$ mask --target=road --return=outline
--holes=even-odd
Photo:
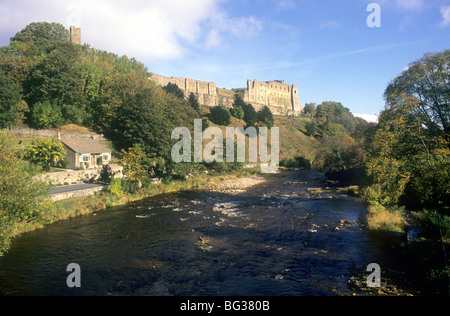
[[[74,185],[58,187],[51,189],[49,193],[50,193],[50,195],[60,194],[70,192],[89,189],[100,187],[104,187],[106,185],[102,184],[80,184],[78,185]]]

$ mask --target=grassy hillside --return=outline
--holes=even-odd
[[[305,128],[305,124],[312,119],[305,117],[297,117],[275,116],[274,119],[274,126],[280,128],[280,159],[287,158],[293,158],[297,156],[303,156],[311,161],[314,160],[315,153],[320,143],[315,138],[304,134]]]
[[[305,117],[274,116],[274,127],[278,127],[280,134],[280,160],[284,158],[292,159],[298,156],[303,156],[313,162],[316,151],[319,145],[319,143],[314,137],[308,136],[304,133],[305,129],[305,124],[312,119]],[[232,117],[231,122],[228,126],[237,127],[245,127],[245,122]],[[224,136],[226,135],[226,126],[221,126],[210,122],[210,126],[215,126],[220,128]],[[209,142],[205,140],[205,144]]]

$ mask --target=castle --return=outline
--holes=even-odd
[[[228,108],[232,107],[234,100],[235,94],[240,94],[245,102],[252,104],[257,111],[264,106],[268,106],[275,115],[300,115],[303,109],[300,103],[298,89],[298,85],[294,84],[292,85],[286,84],[284,80],[280,80],[262,82],[247,80],[247,88],[227,90],[225,89],[218,89],[215,82],[207,82],[185,78],[167,77],[152,73],[150,78],[162,86],[166,86],[169,83],[176,84],[180,89],[184,91],[186,99],[191,92],[196,96],[200,104],[210,106],[222,105]],[[70,30],[70,39],[71,43],[81,45],[81,29],[71,25]]]
[[[260,82],[256,80],[252,81],[248,80],[246,89],[234,89],[232,91],[221,89],[217,89],[215,82],[205,82],[193,79],[161,76],[153,73],[150,79],[164,87],[169,83],[176,84],[179,88],[185,92],[187,98],[191,92],[197,97],[200,104],[211,106],[223,105],[228,108],[231,108],[234,101],[234,94],[243,92],[243,100],[248,103],[252,104],[257,111],[264,106],[268,106],[275,115],[300,115],[303,109],[300,103],[298,89],[298,85],[292,85],[286,84],[284,80]]]
[[[70,40],[72,44],[76,44],[81,45],[81,29],[79,28],[74,27],[76,26],[71,26],[70,29]]]

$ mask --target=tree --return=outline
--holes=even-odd
[[[49,171],[51,166],[55,166],[58,167],[63,160],[64,162],[64,156],[66,153],[62,143],[58,139],[54,138],[54,139],[34,139],[27,149],[24,157],[32,163],[42,166],[44,170]]]
[[[178,98],[182,100],[185,99],[185,95],[183,90],[178,87],[178,85],[174,84],[169,82],[166,86],[162,87],[164,88],[162,89],[168,93],[172,94]]]
[[[195,95],[194,93],[190,93],[189,96],[188,101],[192,108],[199,114],[201,113],[200,109],[200,105],[198,99]]]
[[[432,55],[428,54],[421,59],[412,63],[408,69],[390,83],[385,92],[386,108],[380,115],[378,126],[367,147],[369,158],[367,164],[369,172],[373,180],[373,185],[365,191],[368,197],[383,204],[392,204],[401,203],[414,209],[426,207],[442,210],[450,203],[450,192],[448,184],[450,179],[449,108],[449,80],[450,50]]]
[[[7,250],[10,240],[12,227],[15,222],[29,220],[42,214],[44,207],[44,200],[47,190],[46,185],[37,181],[27,171],[25,165],[20,159],[20,154],[17,148],[17,139],[5,132],[0,131],[0,227],[0,255]]]
[[[387,109],[404,105],[405,96],[414,99],[418,102],[415,107],[411,108],[408,114],[420,119],[427,128],[428,132],[436,136],[441,135],[448,141],[450,140],[450,49],[443,52],[434,54],[426,54],[420,59],[410,64],[406,70],[389,84],[385,92],[386,105]]]
[[[229,111],[222,105],[218,105],[220,106],[212,107],[210,110],[211,113],[209,117],[212,122],[218,125],[229,125],[231,121],[231,115]]]
[[[61,108],[64,119],[69,122],[77,124],[82,123],[85,118],[85,112],[86,100],[83,92],[84,84],[82,76],[81,51],[79,47],[70,43],[63,43],[56,46],[54,50],[50,53],[35,67],[30,76],[29,80],[25,85],[28,98],[28,104],[33,104],[40,102],[49,101],[54,104],[58,104]]]
[[[70,43],[70,33],[63,25],[58,23],[39,22],[35,22],[28,25],[22,30],[14,35],[9,41],[14,42],[27,43],[32,42],[33,44],[32,49],[28,52],[34,55],[42,55],[48,53],[53,49],[55,45],[62,43]]]
[[[30,121],[32,125],[36,128],[40,129],[53,128],[60,127],[64,122],[61,109],[57,104],[53,104],[49,101],[42,102],[35,103],[31,112]]]
[[[244,112],[244,118],[243,118],[245,122],[247,127],[249,127],[254,126],[258,119],[258,115],[256,111],[252,105],[244,103],[244,104],[242,107],[242,108]]]
[[[270,129],[273,125],[274,124],[274,120],[273,115],[270,109],[266,106],[265,106],[260,110],[258,112],[258,121],[262,123]]]
[[[4,72],[0,70],[0,128],[11,128],[23,122],[25,118],[25,113],[28,112],[28,107],[26,103],[22,100],[21,89],[19,85],[9,78],[8,78]]]
[[[317,112],[316,108],[316,104],[314,103],[306,103],[304,107],[303,112],[304,115],[312,118],[316,116],[316,112]]]

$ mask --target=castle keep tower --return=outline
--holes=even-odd
[[[70,29],[70,40],[72,44],[76,44],[81,45],[81,29],[79,28],[74,27],[76,26],[71,26]]]
[[[284,80],[279,80],[262,82],[247,80],[247,90],[244,97],[245,101],[253,104],[257,106],[266,105],[272,108],[276,108],[281,112],[289,112],[298,113],[302,111],[302,108],[300,102],[297,84],[290,85],[286,84]]]

